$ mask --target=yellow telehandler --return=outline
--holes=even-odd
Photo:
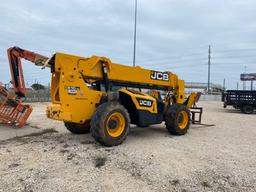
[[[56,120],[63,121],[67,129],[73,133],[80,134],[91,132],[96,141],[106,146],[113,146],[121,144],[126,138],[130,128],[130,124],[134,124],[140,127],[146,127],[153,124],[158,124],[165,122],[166,127],[169,132],[176,135],[182,135],[186,133],[189,128],[191,119],[190,110],[200,97],[200,93],[192,93],[186,99],[184,88],[184,81],[179,79],[178,76],[171,72],[163,72],[145,69],[138,66],[134,67],[113,63],[108,58],[96,56],[89,57],[87,58],[60,53],[56,53],[50,58],[31,52],[22,49],[17,47],[13,47],[8,51],[13,80],[16,82],[16,94],[20,96],[25,96],[24,90],[18,87],[24,81],[20,62],[20,58],[25,58],[24,53],[33,57],[29,60],[40,66],[50,67],[52,75],[51,84],[51,103],[47,108],[47,117]],[[19,78],[13,71],[19,67],[19,75],[23,78]],[[17,54],[11,54],[12,52]]]

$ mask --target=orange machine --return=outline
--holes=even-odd
[[[22,68],[21,61],[22,58],[32,62],[40,66],[44,66],[48,58],[39,54],[32,52],[16,47],[8,48],[8,56],[11,74],[12,78],[13,88],[16,96],[11,96],[5,87],[0,86],[0,96],[1,100],[0,107],[0,123],[8,124],[13,125],[19,127],[23,127],[25,124],[32,111],[33,110],[31,106],[22,104],[21,102],[21,98],[26,96],[26,89],[24,81]]]
[[[0,97],[2,101],[1,100],[0,107],[0,123],[2,123],[16,126],[20,128],[24,126],[33,109],[32,108],[31,106],[27,105],[23,105],[18,97],[11,96],[5,88],[5,87],[0,86]]]

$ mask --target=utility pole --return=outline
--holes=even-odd
[[[239,82],[237,82],[237,90],[239,90]]]
[[[135,18],[134,25],[134,40],[133,55],[133,67],[135,67],[136,57],[136,43],[137,29],[137,0],[135,0],[135,15],[134,20]]]
[[[251,91],[253,91],[253,80],[251,80]]]
[[[208,54],[208,94],[210,94],[210,73],[211,59],[211,45],[209,45]]]

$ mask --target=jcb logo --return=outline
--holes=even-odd
[[[152,105],[152,101],[143,99],[137,99],[138,102],[140,106],[147,107],[151,107]]]
[[[151,79],[158,80],[169,81],[169,75],[170,74],[161,72],[155,71],[151,71]]]

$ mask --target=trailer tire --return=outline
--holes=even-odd
[[[165,124],[167,129],[171,134],[178,135],[182,135],[186,134],[189,128],[190,124],[190,112],[186,105],[179,104],[175,104],[171,106],[170,106],[167,111],[165,115]]]
[[[92,135],[96,141],[105,146],[115,146],[121,144],[126,138],[128,134],[130,126],[130,119],[129,114],[124,106],[122,105],[118,102],[108,102],[101,104],[96,110],[93,116],[90,124],[91,126],[90,130]]]
[[[253,107],[254,106],[248,105],[244,105],[243,104],[242,109],[241,111],[246,114],[252,114],[254,110]]]
[[[91,123],[87,122],[83,124],[74,123],[68,122],[64,122],[65,127],[72,133],[75,134],[85,134],[90,132],[90,124]]]

